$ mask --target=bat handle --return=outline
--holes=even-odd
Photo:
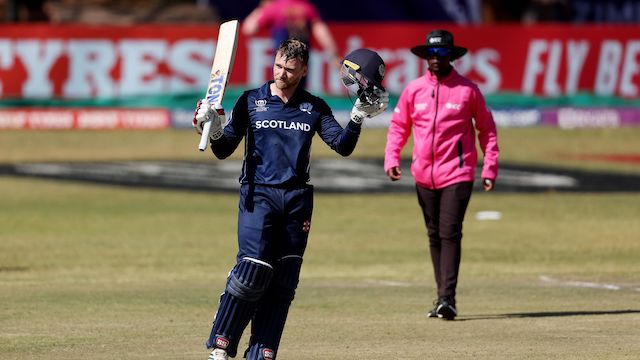
[[[205,123],[203,129],[199,145],[199,150],[202,151],[206,150],[208,142],[209,142],[209,135],[211,128],[211,123],[210,121]]]

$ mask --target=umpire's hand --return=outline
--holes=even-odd
[[[401,179],[402,173],[400,167],[396,166],[387,170],[386,173],[392,181],[397,181]]]
[[[487,178],[483,179],[483,187],[486,192],[492,191],[494,187],[495,181],[492,179]]]

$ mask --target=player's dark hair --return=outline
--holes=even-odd
[[[290,38],[282,42],[278,48],[277,52],[282,54],[283,58],[287,61],[291,59],[297,59],[305,65],[308,63],[309,57],[309,52],[308,45],[303,42],[299,40],[294,38]]]

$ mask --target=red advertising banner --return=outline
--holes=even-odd
[[[387,63],[386,87],[394,94],[399,94],[409,81],[426,72],[426,62],[411,54],[409,48],[424,42],[427,33],[434,28],[446,28],[453,32],[457,44],[469,48],[469,53],[456,62],[457,69],[477,83],[485,94],[510,93],[548,97],[572,96],[579,93],[630,99],[638,97],[640,89],[640,25],[600,25],[588,26],[566,25],[511,25],[457,26],[423,23],[341,23],[329,24],[343,54],[361,46],[377,50]],[[147,25],[131,27],[104,26],[1,25],[0,30],[0,97],[23,99],[105,99],[136,96],[187,94],[205,90],[217,36],[217,26],[167,26]],[[260,36],[248,38],[241,36],[230,85],[253,86],[270,79],[273,43],[264,32]],[[337,72],[328,55],[314,49],[310,62],[308,85],[313,93],[344,94]]]
[[[170,112],[166,109],[110,109],[90,108],[86,109],[66,108],[19,108],[0,111],[0,129],[47,129],[64,130],[73,129],[96,130],[133,129],[162,129],[167,128],[171,125]]]

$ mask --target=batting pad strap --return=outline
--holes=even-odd
[[[297,287],[302,264],[302,257],[297,255],[289,255],[278,260],[275,266],[272,289],[275,293],[274,295],[279,298],[286,301],[292,301],[295,295],[295,291]]]
[[[273,269],[273,266],[267,262],[265,262],[265,261],[250,257],[243,257],[242,260],[250,261]]]
[[[244,258],[239,261],[231,272],[227,282],[226,289],[228,293],[237,298],[249,302],[257,302],[266,290],[270,282],[273,275],[273,269],[270,264],[256,259],[248,258]]]

